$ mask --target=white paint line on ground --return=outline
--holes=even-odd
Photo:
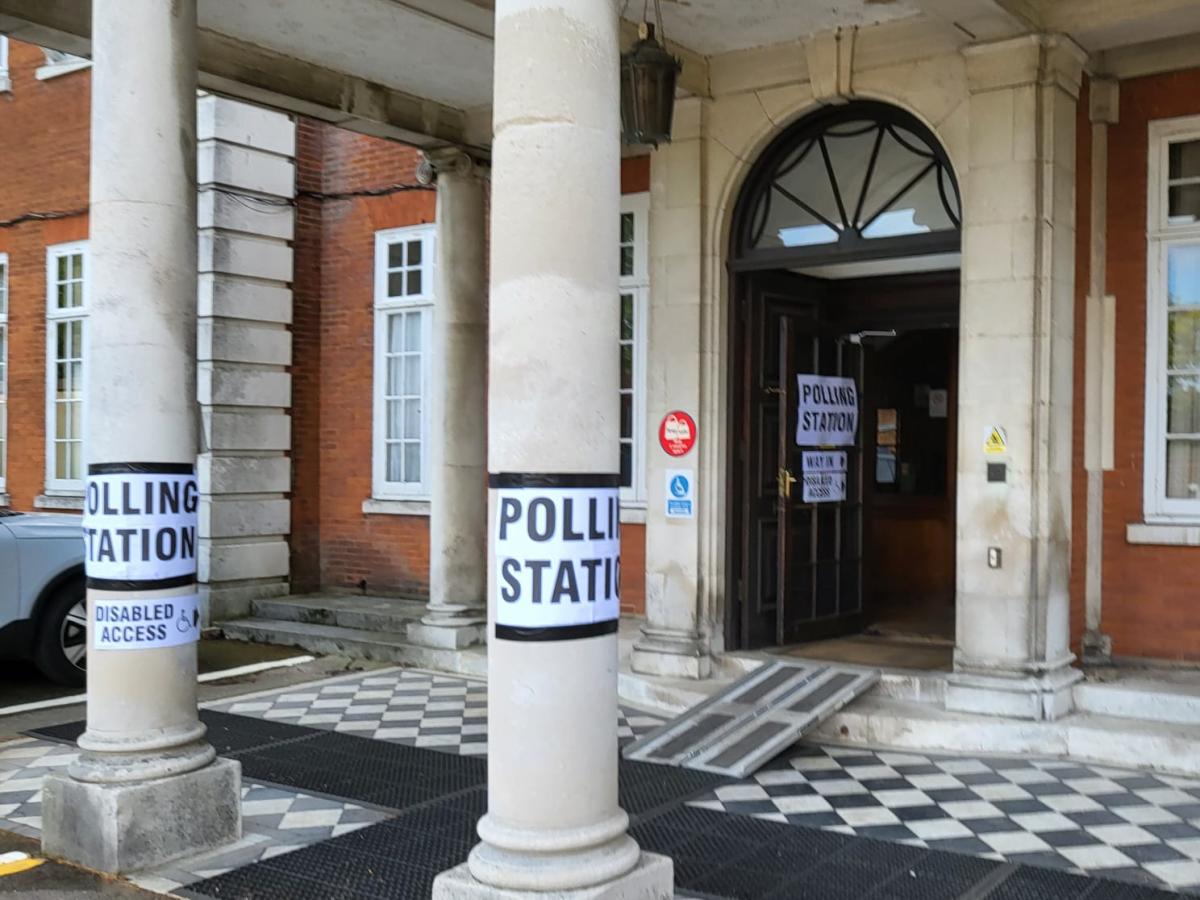
[[[308,654],[281,660],[259,662],[214,672],[205,673],[198,676],[198,682],[202,683],[247,675],[280,668],[293,667],[313,661],[316,658]],[[4,707],[0,707],[0,717],[34,711],[86,703],[86,693],[54,698],[41,701]]]

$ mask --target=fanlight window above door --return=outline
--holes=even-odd
[[[952,240],[956,245],[961,222],[959,191],[945,153],[925,128],[901,110],[873,102],[831,109],[798,124],[764,153],[747,188],[740,245],[743,254],[754,256],[766,250],[772,256],[789,251],[789,255],[877,255],[873,242],[884,242],[898,256],[911,244],[911,252],[927,252]]]

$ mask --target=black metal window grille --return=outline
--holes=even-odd
[[[740,268],[763,268],[783,263],[800,264],[915,255],[958,250],[961,226],[961,200],[949,159],[934,135],[912,115],[883,103],[861,102],[820,111],[789,128],[762,154],[744,188],[735,218],[733,265]]]

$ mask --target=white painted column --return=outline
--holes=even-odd
[[[1084,458],[1087,481],[1085,552],[1085,629],[1082,640],[1082,653],[1089,662],[1108,662],[1111,656],[1111,637],[1102,632],[1104,481],[1104,472],[1113,468],[1114,389],[1115,385],[1115,298],[1107,293],[1106,262],[1108,128],[1119,120],[1119,83],[1114,79],[1092,77],[1089,89],[1089,115],[1092,130],[1091,161],[1090,243],[1089,288],[1086,300]]]
[[[645,623],[632,651],[632,669],[650,675],[703,679],[712,672],[707,627],[700,613],[700,566],[701,526],[716,509],[718,488],[701,476],[711,465],[718,441],[716,423],[701,416],[702,374],[701,348],[704,247],[703,131],[708,102],[697,97],[677,100],[672,143],[657,148],[652,159],[649,257],[651,281],[647,356],[646,478],[647,482]],[[696,447],[683,457],[669,457],[659,446],[658,429],[664,415],[679,408],[696,419],[699,433]],[[674,470],[689,471],[697,488],[694,518],[667,518],[665,509],[667,473]]]
[[[671,861],[642,853],[629,835],[617,792],[617,604],[615,591],[589,585],[580,568],[576,586],[581,599],[534,603],[534,570],[526,561],[550,561],[545,592],[570,553],[612,556],[619,462],[618,379],[617,256],[611,250],[619,215],[618,22],[616,0],[498,0],[496,9],[488,441],[490,493],[489,560],[489,805],[468,863],[438,877],[434,898],[532,897],[571,890],[570,897],[668,898],[672,893]],[[567,519],[598,537],[572,539],[563,523]],[[597,503],[601,521],[580,516],[590,495]],[[502,576],[516,565],[518,584]]]
[[[1084,53],[1066,38],[1034,35],[966,49],[970,95],[968,172],[964,189],[964,254],[961,320],[957,536],[957,633],[954,670],[945,702],[952,709],[1035,719],[1052,719],[1071,710],[1071,686],[1080,676],[1069,648],[1074,282],[1075,111]],[[1006,433],[1006,452],[985,453],[985,442],[994,427]]]
[[[428,153],[425,159],[437,178],[437,285],[433,321],[434,384],[432,393],[430,559],[430,597],[425,618],[408,626],[410,640],[428,646],[458,649],[484,640],[486,629],[486,424],[487,342],[486,187],[482,172],[465,152],[450,149]]]
[[[240,765],[216,758],[196,713],[196,639],[198,635],[195,572],[197,410],[195,401],[196,195],[195,191],[196,13],[194,0],[95,0],[92,19],[91,290],[86,336],[88,484],[84,533],[94,529],[87,560],[89,623],[87,730],[78,741],[81,755],[66,773],[45,779],[43,845],[46,852],[106,872],[128,872],[234,840],[240,835]],[[163,483],[178,491],[177,512],[161,513]],[[155,547],[146,555],[137,552],[143,527]],[[133,529],[127,543],[116,529]],[[189,529],[193,550],[183,551]]]

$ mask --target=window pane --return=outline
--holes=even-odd
[[[1173,142],[1169,146],[1169,179],[1174,179],[1190,177],[1200,177],[1200,140]]]
[[[621,306],[621,321],[620,340],[625,341],[632,340],[634,336],[634,298],[632,294],[622,294],[620,298]]]
[[[399,443],[389,443],[386,448],[386,473],[385,477],[387,482],[400,482],[402,473],[402,445]]]
[[[70,477],[69,472],[69,459],[68,455],[67,444],[59,441],[55,446],[55,472],[54,477],[58,479],[65,479]]]
[[[633,483],[632,478],[632,445],[629,443],[622,442],[620,449],[620,487],[632,487]]]
[[[417,395],[421,394],[421,358],[416,355],[409,355],[403,359],[404,368],[403,394]]]
[[[1200,215],[1200,184],[1190,184],[1169,187],[1169,224],[1177,225],[1195,222]]]
[[[1200,244],[1177,244],[1168,247],[1167,260],[1168,303],[1172,306],[1200,306]]]
[[[83,261],[82,254],[74,254],[70,257],[71,261],[71,277],[74,279],[82,279],[83,275]]]
[[[406,296],[413,296],[421,294],[422,290],[422,271],[419,269],[414,269],[407,272],[407,283]]]
[[[422,242],[420,240],[407,242],[408,253],[407,264],[410,266],[417,266],[421,264],[422,260]]]
[[[620,349],[621,355],[621,375],[620,388],[627,390],[631,390],[633,386],[633,348],[631,344],[623,344]]]
[[[69,416],[68,420],[69,428],[69,436],[76,439],[82,437],[82,403],[77,400],[68,404],[69,408]]]
[[[402,350],[403,342],[403,314],[389,315],[387,320],[388,336],[387,348],[389,353],[397,353]]]
[[[1200,434],[1200,376],[1171,376],[1168,380],[1168,432],[1174,434]]]
[[[65,256],[59,256],[57,259],[57,281],[62,282],[66,281],[69,277],[68,258]]]
[[[401,429],[401,417],[402,401],[395,400],[386,402],[387,411],[386,436],[390,440],[402,438]]]
[[[405,483],[419,484],[421,480],[421,447],[419,443],[407,443],[405,447],[404,462],[404,479]]]
[[[634,235],[635,217],[633,213],[622,213],[620,225],[620,243],[626,244],[634,242]]]
[[[56,366],[56,398],[60,400],[64,399],[68,390],[68,368],[66,364],[59,362]]]
[[[633,397],[629,394],[625,394],[620,397],[620,438],[632,438],[633,434]]]
[[[388,244],[388,253],[387,268],[400,268],[405,265],[404,252],[404,242]]]
[[[83,334],[83,325],[82,321],[76,320],[70,323],[70,356],[74,359],[83,359],[83,354],[82,342]]]
[[[401,357],[392,357],[387,360],[387,377],[386,396],[395,396],[403,393],[403,367],[404,359]]]
[[[81,478],[82,461],[81,446],[78,441],[72,441],[67,446],[68,450],[67,465],[67,477],[73,480],[77,480]]]
[[[1167,450],[1167,482],[1166,491],[1167,497],[1175,499],[1200,499],[1200,442],[1192,441],[1168,441]]]
[[[394,272],[388,274],[387,295],[392,298],[402,297],[405,296],[404,291],[404,272]]]
[[[421,348],[421,313],[408,313],[404,316],[406,323],[404,341],[404,350],[409,351],[419,351]]]
[[[1168,323],[1169,334],[1168,343],[1168,367],[1174,369],[1200,367],[1200,309],[1195,310],[1177,311],[1169,312]]]
[[[848,217],[853,217],[862,191],[866,174],[879,132],[879,127],[873,123],[859,121],[837,126],[829,131],[825,137],[827,147],[841,197]]]
[[[70,396],[74,401],[82,398],[83,383],[82,372],[82,363],[75,362],[69,364],[70,390]]]
[[[953,229],[954,225],[947,212],[940,195],[938,170],[934,168],[926,172],[917,183],[902,195],[863,230],[863,237],[876,238],[918,234]]]
[[[622,277],[635,275],[634,256],[634,248],[631,246],[622,246],[620,249],[620,274]]]
[[[421,412],[419,400],[411,399],[404,401],[404,430],[403,437],[410,439],[417,439],[421,438],[420,417]]]

